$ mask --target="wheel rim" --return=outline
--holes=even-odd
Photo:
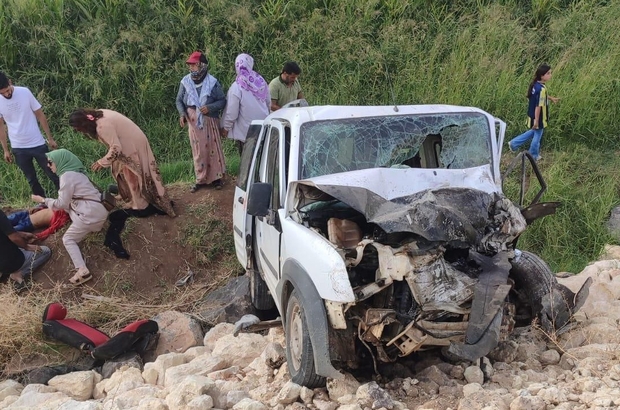
[[[290,317],[287,335],[289,340],[288,345],[290,352],[290,357],[294,369],[297,370],[300,368],[303,345],[303,323],[301,315],[301,310],[299,305],[295,304],[292,310]]]

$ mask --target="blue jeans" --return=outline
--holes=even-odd
[[[532,139],[529,150],[530,154],[535,158],[533,159],[538,159],[540,152],[540,146],[541,140],[543,133],[544,128],[540,128],[538,129],[530,129],[518,136],[509,141],[509,146],[512,150],[516,150],[530,139]]]
[[[21,231],[30,232],[34,231],[34,227],[30,219],[30,215],[28,211],[18,211],[7,215],[7,216],[13,227],[17,231]]]
[[[29,148],[13,148],[12,150],[16,164],[24,174],[31,188],[33,194],[46,197],[45,192],[37,178],[36,171],[34,166],[33,159],[37,162],[39,166],[54,184],[57,190],[59,189],[59,177],[51,171],[47,164],[48,160],[45,154],[49,151],[47,145],[44,144],[40,146]]]
[[[37,268],[41,266],[49,260],[52,254],[51,249],[45,246],[39,246],[40,250],[35,251],[37,252],[27,250],[20,248],[25,257],[24,263],[18,271],[21,275],[24,280],[28,279]]]

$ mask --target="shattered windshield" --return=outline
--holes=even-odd
[[[463,169],[491,163],[490,130],[486,116],[480,113],[438,113],[440,114],[404,115],[353,118],[308,122],[302,125],[300,130],[301,142],[301,179],[342,172],[381,167]]]

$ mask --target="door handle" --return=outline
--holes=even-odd
[[[245,203],[244,202],[244,198],[240,196],[241,197],[238,197],[237,201],[241,204]]]

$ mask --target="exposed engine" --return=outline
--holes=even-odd
[[[346,264],[350,282],[357,302],[344,307],[347,329],[357,331],[359,340],[381,361],[388,362],[421,349],[466,342],[473,301],[481,275],[487,270],[495,279],[484,286],[493,288],[493,296],[501,298],[501,303],[490,306],[489,313],[484,319],[484,329],[498,316],[502,330],[500,338],[505,338],[513,329],[514,304],[504,303],[511,287],[508,277],[510,266],[508,259],[514,255],[510,244],[525,227],[525,222],[516,208],[505,198],[487,199],[493,196],[480,192],[476,209],[481,201],[487,204],[486,215],[472,215],[475,210],[462,210],[469,205],[454,200],[463,198],[464,190],[453,190],[451,195],[439,195],[429,192],[412,199],[403,207],[392,213],[394,217],[412,221],[410,231],[386,231],[385,227],[400,226],[381,215],[382,225],[368,221],[362,213],[338,200],[332,199],[316,203],[303,212],[303,223],[328,239],[341,254]],[[416,227],[414,220],[434,222],[433,229]],[[473,332],[474,343],[480,341],[483,331]],[[350,346],[341,354],[351,361]],[[457,217],[468,218],[460,222]],[[489,352],[482,348],[482,355]],[[416,232],[430,233],[424,236]],[[417,214],[412,218],[408,212]]]

